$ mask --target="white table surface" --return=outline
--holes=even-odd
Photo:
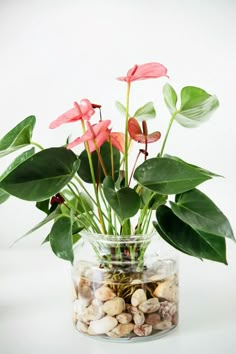
[[[147,342],[128,344],[103,342],[84,337],[74,329],[71,319],[71,291],[70,268],[68,263],[57,259],[47,248],[31,249],[12,249],[0,251],[0,354],[123,354],[139,354],[143,353],[172,354],[236,354],[236,246],[230,243],[229,262],[229,267],[211,262],[202,262],[186,256],[181,256],[180,295],[180,323],[178,328],[170,334],[159,339]]]

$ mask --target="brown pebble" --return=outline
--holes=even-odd
[[[178,312],[176,312],[172,317],[172,323],[173,325],[177,325],[178,323]]]
[[[146,316],[145,322],[148,324],[153,326],[154,325],[155,325],[161,321],[161,316],[157,313],[151,313],[147,315]]]
[[[151,334],[152,330],[152,326],[147,324],[144,324],[140,326],[135,325],[134,328],[134,333],[138,336],[147,336]]]

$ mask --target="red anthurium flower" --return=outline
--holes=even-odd
[[[111,122],[110,120],[105,120],[97,123],[98,124],[91,125],[89,121],[87,121],[87,126],[88,130],[80,137],[76,139],[67,146],[67,149],[70,149],[77,145],[81,143],[88,142],[89,148],[89,149],[91,153],[96,150],[96,147],[100,147],[105,141],[109,139],[110,130],[108,128]],[[96,141],[96,146],[95,144]]]
[[[109,136],[111,140],[111,144],[122,153],[124,154],[125,148],[125,135],[124,133],[116,132],[110,132],[110,134]],[[109,142],[109,139],[108,140]]]
[[[121,81],[130,82],[138,80],[143,80],[151,78],[158,78],[163,76],[167,76],[167,70],[163,65],[158,63],[152,62],[153,63],[148,63],[140,65],[136,65],[128,71],[126,76],[124,77],[118,77],[117,79]]]
[[[144,143],[143,144],[147,143],[151,143],[155,142],[160,139],[161,135],[161,133],[157,131],[150,134],[146,133],[148,132],[146,131],[143,132],[138,122],[135,118],[130,118],[128,122],[128,131],[131,138],[132,139],[140,143]]]
[[[74,108],[71,109],[66,112],[60,116],[50,124],[49,128],[54,129],[52,128],[56,128],[65,123],[75,122],[75,121],[83,119],[84,120],[89,120],[91,117],[95,112],[90,101],[88,99],[85,99],[81,100],[79,105],[77,102],[74,102]]]

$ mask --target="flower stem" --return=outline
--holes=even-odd
[[[113,147],[111,142],[111,138],[109,135],[109,140],[110,152],[111,168],[112,174],[112,178],[114,182],[114,162],[113,151]]]
[[[162,146],[159,156],[162,157],[163,155],[163,154],[165,147],[168,136],[173,123],[176,115],[177,115],[178,111],[175,111],[172,115],[168,126],[167,129],[164,140]]]
[[[96,139],[94,139],[94,143],[98,157],[98,159],[102,168],[104,175],[106,176],[108,175],[106,170],[104,162],[100,152],[100,150],[96,142]]]
[[[102,230],[102,233],[106,234],[106,230],[104,221],[102,213],[102,209],[100,203],[98,191],[96,185],[96,181],[93,166],[92,160],[90,152],[88,143],[86,142],[85,141],[85,146],[87,153],[90,169],[94,190],[98,212],[100,222]],[[85,121],[81,120],[83,132],[85,132],[85,127],[84,122]]]
[[[126,115],[125,132],[125,152],[124,156],[125,162],[125,186],[127,187],[129,182],[128,179],[128,149],[129,145],[128,132],[128,128],[129,110],[130,90],[130,82],[128,82],[127,85],[126,102]]]
[[[38,143],[31,141],[31,143],[30,141],[31,145],[33,145],[40,149],[40,150],[44,150],[44,148]]]
[[[132,180],[133,175],[135,170],[138,159],[141,153],[140,149],[138,153],[138,154],[135,160],[134,165],[130,176],[129,183],[129,187]]]

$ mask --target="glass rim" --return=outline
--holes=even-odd
[[[158,235],[156,231],[154,231],[150,233],[145,234],[129,235],[110,235],[98,233],[94,233],[89,231],[81,231],[80,233],[83,239],[92,242],[97,242],[103,244],[112,244],[117,243],[121,244],[142,243],[151,241],[151,240],[154,235]]]

